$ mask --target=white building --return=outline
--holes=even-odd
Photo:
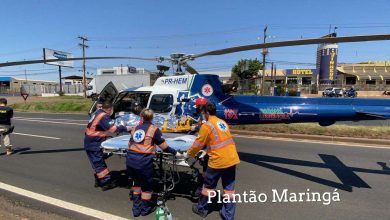
[[[122,66],[118,67],[102,68],[98,68],[97,71],[97,75],[118,75],[135,74],[133,73],[142,74],[148,74],[153,73],[143,68],[137,68],[129,66]]]

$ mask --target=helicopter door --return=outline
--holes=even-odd
[[[110,81],[103,89],[99,95],[97,99],[93,104],[88,114],[90,115],[96,111],[96,107],[97,101],[102,100],[106,101],[113,102],[114,98],[117,96],[118,92],[114,84]]]

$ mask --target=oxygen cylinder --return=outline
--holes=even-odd
[[[172,220],[173,218],[172,219],[172,214],[169,212],[168,207],[164,206],[159,206],[156,210],[155,215],[155,219],[158,220]]]

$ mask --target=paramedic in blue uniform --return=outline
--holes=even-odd
[[[104,155],[102,150],[100,147],[101,143],[106,140],[107,136],[111,136],[115,133],[118,133],[131,130],[129,127],[121,126],[117,126],[112,123],[110,116],[113,111],[112,104],[109,102],[104,102],[101,109],[97,109],[92,115],[85,132],[84,145],[87,155],[94,170],[95,182],[95,186],[100,186],[102,189],[104,191],[109,189],[115,187],[111,179],[110,174],[104,159]]]
[[[155,206],[155,202],[152,200],[153,186],[153,159],[155,158],[156,146],[157,144],[164,152],[172,154],[178,157],[183,156],[178,152],[167,145],[166,141],[162,138],[162,134],[159,128],[152,124],[152,121],[154,117],[154,112],[150,109],[145,109],[140,113],[143,123],[133,128],[131,132],[131,137],[129,141],[128,147],[126,164],[128,173],[133,180],[133,185],[130,193],[132,193],[133,207],[132,209],[134,217],[149,215],[153,210]]]

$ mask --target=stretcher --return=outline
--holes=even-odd
[[[102,148],[104,153],[117,155],[124,156],[126,155],[128,147],[128,143],[131,135],[123,135],[116,137],[112,138],[105,141],[101,144],[101,148]],[[172,133],[164,133],[163,137],[164,137],[168,145],[174,149],[179,152],[185,152],[189,149],[196,138],[194,135],[187,135]],[[166,162],[171,163],[175,162],[178,166],[189,166],[187,162],[183,159],[172,158],[171,161],[167,159]],[[157,147],[157,154],[162,154],[169,158],[169,155],[163,153],[161,149]]]

